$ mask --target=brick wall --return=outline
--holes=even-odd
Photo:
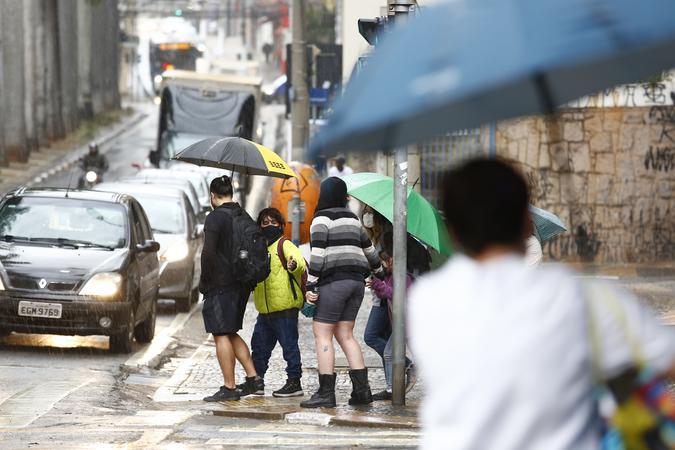
[[[549,258],[576,261],[613,262],[647,262],[675,260],[675,105],[625,108],[589,108],[564,110],[553,118],[531,117],[499,123],[496,134],[497,155],[516,162],[522,169],[530,185],[534,204],[558,214],[568,226],[569,232],[545,244],[544,251]]]

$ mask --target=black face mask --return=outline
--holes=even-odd
[[[270,244],[278,239],[283,233],[283,227],[279,226],[268,226],[262,228],[262,233],[266,240]]]

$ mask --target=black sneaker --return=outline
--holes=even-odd
[[[303,396],[304,394],[300,381],[300,379],[288,379],[286,383],[283,387],[276,391],[274,391],[272,395],[275,397],[282,397],[280,398],[288,397]]]
[[[254,377],[246,377],[246,382],[237,385],[237,389],[242,397],[251,395],[255,395],[264,396],[265,392],[264,391],[265,387],[263,378],[257,375]]]
[[[385,390],[382,391],[374,394],[372,396],[373,401],[380,401],[391,400],[392,398],[392,392]]]
[[[204,397],[203,400],[207,402],[234,401],[240,400],[240,392],[236,389],[230,389],[225,386],[221,386],[221,387],[217,392],[210,396]]]

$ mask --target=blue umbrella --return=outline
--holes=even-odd
[[[420,15],[387,35],[364,69],[351,80],[328,122],[312,143],[311,152],[315,155],[342,151],[391,149],[449,131],[466,128],[501,119],[543,112],[548,113],[572,100],[607,87],[640,80],[675,66],[675,0],[466,0],[422,9]]]
[[[549,240],[567,230],[565,226],[558,216],[548,211],[536,207],[532,205],[529,205],[530,215],[535,227],[538,239],[542,242]]]

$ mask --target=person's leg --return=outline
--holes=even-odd
[[[349,283],[348,297],[346,301],[344,309],[336,327],[335,336],[347,357],[350,367],[349,375],[352,383],[353,388],[349,402],[350,405],[364,405],[372,403],[372,395],[368,380],[368,372],[364,362],[363,352],[359,344],[354,337],[353,332],[354,324],[363,299],[364,291],[364,283],[355,281]]]
[[[334,371],[335,356],[333,344],[333,338],[336,325],[329,323],[325,323],[314,321],[313,324],[313,330],[317,355],[319,374],[332,374]]]
[[[301,355],[298,343],[299,338],[298,329],[298,319],[296,315],[295,317],[285,317],[274,319],[273,326],[275,330],[277,338],[282,348],[284,360],[287,362],[286,372],[289,379],[300,379],[302,376]]]
[[[386,384],[386,390],[391,393],[392,389],[393,367],[393,338],[390,338],[387,343],[385,347],[384,354],[384,359],[385,361],[384,368]]]
[[[286,370],[287,374],[287,381],[283,387],[273,392],[273,396],[278,397],[282,397],[302,396],[304,394],[300,380],[302,376],[301,356],[298,344],[298,320],[297,315],[294,317],[284,317],[275,320],[275,324],[276,334],[283,351],[283,356],[287,364]]]
[[[337,323],[334,331],[335,337],[346,356],[351,369],[362,369],[365,367],[363,353],[361,348],[358,342],[353,335],[353,331],[355,323],[354,321],[341,321]]]
[[[251,346],[252,358],[256,373],[261,377],[264,377],[268,368],[269,360],[273,350],[277,342],[276,334],[271,323],[272,319],[267,318],[259,315],[256,321],[251,341]]]
[[[251,377],[255,377],[257,373],[253,363],[249,349],[246,343],[239,335],[235,333],[228,336],[236,358],[244,368],[247,378]]]
[[[222,335],[220,336],[214,336],[214,339],[216,347],[216,355],[224,380],[224,386],[229,389],[233,389],[236,387],[235,382],[235,352],[228,335]]]
[[[373,305],[370,312],[364,335],[364,342],[371,348],[382,358],[385,346],[390,334],[391,334],[387,312],[387,306]]]

